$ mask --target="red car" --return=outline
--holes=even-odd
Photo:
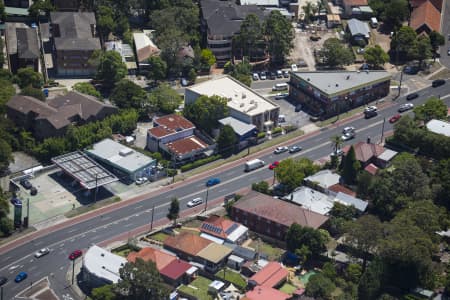
[[[69,255],[69,259],[72,260],[74,260],[82,255],[82,251],[80,250],[76,250],[74,251]]]
[[[395,114],[397,115],[392,116],[389,120],[390,123],[394,123],[398,121],[401,117],[401,115],[399,114]]]
[[[273,163],[269,165],[269,169],[272,170],[276,168],[279,164],[279,162],[278,161],[274,161]]]

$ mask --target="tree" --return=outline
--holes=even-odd
[[[6,108],[5,104],[15,95],[15,89],[13,85],[10,81],[4,79],[0,79],[0,86],[2,87],[0,90],[0,113],[3,114],[6,112]]]
[[[384,65],[385,63],[389,61],[389,55],[378,45],[373,46],[375,47],[371,47],[367,48],[364,54],[364,58],[367,64],[368,64],[375,68],[379,68],[379,67]]]
[[[230,125],[227,125],[223,126],[217,139],[218,152],[225,156],[229,156],[230,155],[234,152],[236,143],[237,141],[236,135],[233,129]]]
[[[200,61],[202,65],[202,69],[207,69],[207,70],[216,63],[216,59],[213,53],[210,49],[203,49],[201,50]]]
[[[178,108],[182,100],[179,94],[167,84],[161,84],[156,88],[151,91],[149,95],[149,101],[151,105],[152,110],[157,112],[159,111],[167,114],[172,113]]]
[[[45,96],[42,90],[31,86],[25,86],[21,91],[21,95],[30,96],[38,99],[42,101],[45,101]]]
[[[380,294],[382,289],[382,281],[384,272],[383,263],[379,259],[375,259],[367,268],[363,274],[359,282],[358,287],[358,299],[376,300]]]
[[[117,299],[116,295],[113,290],[113,286],[111,285],[105,285],[100,287],[92,289],[91,298],[94,300],[113,300]]]
[[[347,184],[352,185],[356,183],[357,175],[361,167],[360,163],[356,158],[355,151],[353,145],[352,145],[349,150],[345,156],[343,160],[343,165],[342,176],[344,180]]]
[[[265,194],[270,195],[269,185],[268,182],[263,180],[257,183],[253,183],[252,186],[252,190]]]
[[[31,67],[28,67],[24,68],[20,68],[17,72],[17,78],[18,84],[20,88],[24,88],[28,86],[31,86],[35,88],[41,88],[43,85],[43,77],[40,73],[36,72]]]
[[[340,66],[351,64],[354,60],[352,52],[348,48],[343,45],[339,39],[335,38],[329,38],[324,42],[321,52],[320,50],[320,55],[322,58],[325,65],[331,68],[342,67]]]
[[[332,144],[333,152],[336,153],[341,147],[343,143],[341,136],[337,135],[336,136],[332,136],[330,140]]]
[[[416,57],[419,61],[419,67],[421,67],[424,60],[428,59],[432,57],[432,50],[430,41],[429,37],[424,35],[420,35],[417,39],[417,52]]]
[[[97,10],[96,12],[97,16],[97,27],[99,32],[105,41],[107,39],[109,35],[112,31],[113,31],[115,26],[114,15],[113,9],[111,7],[103,5],[100,5]]]
[[[119,270],[121,280],[116,284],[114,286],[115,293],[121,295],[121,299],[125,299],[160,300],[167,299],[169,295],[167,288],[164,286],[160,275],[155,263],[152,260],[147,262],[138,257],[135,262],[127,262],[124,267]]]
[[[266,40],[268,47],[268,51],[270,55],[270,59],[272,63],[283,63],[293,47],[293,41],[295,37],[295,33],[293,28],[289,20],[285,17],[279,12],[279,11],[275,10],[270,13],[263,26]]]
[[[407,19],[409,15],[409,9],[407,0],[391,0],[387,1],[384,1],[384,10],[382,14],[383,21],[392,27],[397,27],[401,25],[403,21]]]
[[[306,23],[310,23],[312,20],[313,15],[314,17],[315,5],[310,1],[309,1],[302,7],[304,14],[304,20]]]
[[[320,231],[310,227],[303,227],[297,223],[293,223],[289,228],[286,237],[287,248],[290,252],[294,253],[303,246],[306,246],[314,257],[320,256],[326,249],[326,244],[328,241],[324,235]]]
[[[337,288],[334,284],[330,279],[319,273],[320,274],[315,274],[310,277],[307,285],[306,286],[306,295],[318,299],[332,299],[331,293]]]
[[[286,192],[289,192],[300,186],[304,178],[315,173],[319,168],[315,165],[314,165],[312,161],[307,158],[302,157],[301,159],[295,160],[290,158],[285,160],[282,160],[276,169],[275,175],[279,183],[282,184]]]
[[[163,80],[167,75],[167,65],[165,61],[163,60],[158,56],[151,56],[148,61],[149,63],[149,71],[147,76],[149,79],[153,79],[154,81]]]
[[[188,104],[183,111],[184,116],[188,119],[192,121],[197,127],[202,129],[211,134],[211,130],[218,127],[218,120],[219,120],[227,116],[229,112],[227,104],[227,99],[217,96],[201,96],[196,99],[194,103]]]
[[[134,108],[142,111],[144,107],[148,101],[148,98],[145,90],[138,85],[131,81],[126,79],[124,79],[117,83],[111,94],[110,100],[116,105],[120,108]]]
[[[10,145],[2,138],[1,140],[0,138],[0,174],[4,174],[8,169],[10,163],[14,161],[12,154],[12,149]]]
[[[99,63],[97,69],[96,78],[103,81],[103,84],[107,87],[114,87],[115,84],[125,77],[127,73],[127,69],[125,64],[122,60],[122,58],[118,52],[114,51],[107,51],[100,54],[99,59]]]
[[[434,60],[436,59],[438,48],[439,50],[439,46],[441,46],[445,44],[445,39],[443,35],[438,32],[434,30],[431,33],[430,31],[429,37]]]
[[[245,55],[249,57],[250,61],[252,61],[252,55],[256,49],[263,39],[263,29],[258,17],[254,14],[249,14],[241,24],[240,32],[237,38],[237,43],[242,50],[242,55]]]
[[[51,11],[54,11],[55,9],[50,0],[35,0],[28,10],[30,17],[37,19],[43,11],[47,14]]]
[[[167,217],[169,220],[174,221],[174,226],[176,223],[177,218],[178,220],[180,210],[179,201],[175,196],[173,199],[172,197],[171,203],[169,209],[169,213],[168,211]]]
[[[99,91],[96,90],[94,86],[90,83],[86,82],[78,82],[73,86],[73,90],[77,91],[84,94],[93,96],[100,99],[102,97]]]
[[[0,2],[0,22],[4,22],[6,17],[5,8],[5,6],[3,2]]]
[[[249,86],[251,85],[251,77],[250,73],[251,69],[251,65],[244,59],[242,62],[234,65],[230,62],[225,65],[226,73],[228,73],[229,72],[231,76],[239,81],[240,81],[246,85]]]
[[[336,279],[337,275],[337,273],[335,265],[331,262],[325,262],[323,266],[322,267],[322,271],[321,273],[326,277],[333,281]]]
[[[391,52],[394,55],[396,63],[401,63],[397,60],[400,58],[408,60],[414,59],[417,54],[417,33],[411,27],[407,26],[402,26],[394,35],[391,40],[390,46]]]
[[[345,271],[345,275],[346,279],[352,282],[357,284],[360,280],[362,273],[362,267],[358,264],[354,263],[350,263],[347,267]]]
[[[434,119],[442,120],[446,118],[447,114],[447,107],[445,103],[440,99],[436,97],[430,97],[423,105],[414,107],[414,111],[415,119],[418,120],[423,121],[426,123],[431,120]]]
[[[158,46],[161,50],[160,56],[166,63],[168,72],[174,75],[178,76],[180,71],[182,70],[182,64],[181,59],[178,54],[180,49],[188,43],[188,38],[184,32],[181,29],[177,28],[170,27],[157,35],[156,40]],[[168,23],[165,20],[164,23]]]

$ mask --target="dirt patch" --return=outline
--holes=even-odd
[[[390,41],[391,43],[390,35],[382,33],[375,29],[371,29],[371,41],[372,45],[378,45],[386,52],[388,52],[390,49]]]

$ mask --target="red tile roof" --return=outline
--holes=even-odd
[[[233,224],[237,224],[238,223],[232,221],[216,215],[213,215],[204,221],[200,227],[201,231],[220,238],[226,239],[228,235],[226,232]],[[217,230],[219,231],[210,230],[211,226],[207,225],[212,225],[212,227],[219,229]]]
[[[361,142],[357,143],[353,145],[355,151],[355,155],[357,160],[364,163],[368,161],[374,157],[378,157],[380,155],[385,151],[384,147],[377,144],[371,143]],[[351,146],[349,145],[343,148],[344,153],[348,152]]]
[[[328,189],[336,193],[341,192],[351,196],[356,197],[356,193],[350,189],[340,184],[337,184],[330,186]]]
[[[202,250],[207,246],[213,242],[207,239],[206,239],[194,234],[186,232],[183,232],[177,235],[168,237],[164,242],[164,246],[170,247],[170,248],[189,254],[187,255],[195,256]]]
[[[259,300],[263,299],[278,300],[285,300],[290,298],[291,296],[280,291],[269,287],[260,286],[256,286],[253,290],[246,293],[246,298],[250,300]]]
[[[344,0],[343,3],[344,1],[344,6],[366,6],[368,5],[368,1],[366,0]]]
[[[137,258],[141,258],[145,261],[153,261],[156,265],[157,269],[160,271],[172,262],[178,259],[174,256],[154,248],[147,247],[142,249],[138,252],[132,252],[128,254],[127,260],[130,262],[135,262]]]
[[[423,4],[423,3],[428,1],[432,3],[440,12],[442,9],[443,0],[410,0],[410,3],[412,8],[416,8]]]
[[[184,260],[176,259],[163,268],[163,269],[159,270],[161,274],[171,279],[176,280],[185,274],[185,272],[191,268],[192,266]]]
[[[377,173],[378,169],[378,167],[371,163],[372,164],[367,165],[364,170],[373,175],[375,175]]]
[[[276,262],[270,262],[258,272],[252,276],[249,280],[254,282],[258,285],[269,287],[273,287],[285,281],[289,273],[280,263]]]
[[[177,155],[181,155],[200,150],[204,149],[208,147],[208,144],[202,141],[199,137],[195,136],[191,136],[186,138],[177,140],[166,144],[169,151],[176,154]]]
[[[175,114],[164,116],[154,120],[155,127],[149,129],[149,133],[154,136],[159,138],[181,131],[195,128],[194,124],[182,116]]]
[[[298,205],[281,200],[253,191],[251,191],[244,197],[237,202],[234,206],[236,208],[272,221],[290,227],[293,223],[297,223],[302,226],[311,227],[317,229],[328,220],[328,217],[303,208]]]
[[[430,30],[434,30],[440,33],[440,27],[441,13],[430,1],[426,1],[412,11],[410,21],[410,26],[415,30],[419,29],[423,25],[427,25]]]

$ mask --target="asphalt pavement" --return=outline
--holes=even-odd
[[[204,209],[204,205],[191,209],[187,208],[186,203],[196,197],[208,198],[209,207],[221,205],[224,196],[249,187],[254,182],[273,178],[273,172],[266,167],[248,173],[244,172],[244,161],[259,157],[268,164],[275,160],[301,156],[316,160],[329,156],[332,150],[331,137],[341,134],[342,128],[350,125],[356,127],[356,138],[344,144],[350,144],[360,141],[365,141],[369,135],[373,142],[380,142],[383,124],[385,132],[392,131],[392,125],[386,120],[397,113],[398,106],[406,102],[404,96],[393,102],[384,103],[385,108],[379,110],[379,116],[366,120],[361,114],[354,116],[348,120],[341,120],[332,125],[279,145],[301,145],[304,150],[294,155],[287,153],[276,155],[272,153],[273,149],[268,149],[199,175],[194,176],[184,181],[129,201],[125,201],[69,221],[49,230],[32,234],[11,244],[0,247],[0,275],[9,277],[9,282],[3,286],[5,299],[13,299],[18,292],[29,287],[31,283],[48,276],[55,291],[59,296],[70,293],[70,286],[65,275],[71,266],[68,256],[74,249],[87,249],[93,244],[101,244],[118,236],[125,239],[137,233],[149,231],[152,208],[155,208],[154,217],[155,223],[161,225],[167,222],[166,216],[171,197],[177,197],[180,201],[180,207],[184,215],[199,213]],[[437,88],[429,87],[419,92],[420,97],[412,102],[416,105],[422,103],[431,96],[441,96],[449,105],[450,82]],[[33,253],[43,247],[50,247],[51,253],[39,259],[35,259]],[[210,177],[220,177],[221,184],[206,189],[205,182]],[[28,271],[28,278],[20,283],[14,283],[14,276],[21,271]]]

